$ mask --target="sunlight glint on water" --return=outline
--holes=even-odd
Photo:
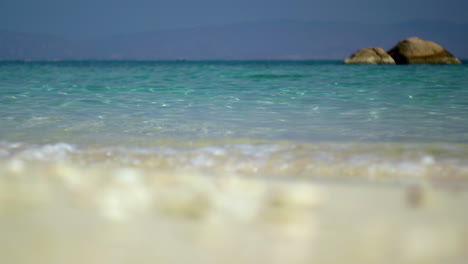
[[[0,62],[0,262],[27,264],[32,263],[369,263],[462,263],[468,258],[468,145],[468,66],[362,66],[340,65],[336,62],[120,62]]]

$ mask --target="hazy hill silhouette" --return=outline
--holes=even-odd
[[[57,36],[0,31],[0,60],[15,60],[94,59],[151,60],[166,60],[185,59],[189,60],[242,59],[343,59],[359,48],[370,46],[379,46],[387,50],[400,40],[412,36],[416,36],[439,43],[459,58],[468,58],[468,25],[441,21],[431,21],[417,20],[385,25],[339,22],[312,22],[281,20],[279,21],[253,22],[232,25],[189,28],[173,30],[160,30],[103,37],[91,40],[73,41]]]

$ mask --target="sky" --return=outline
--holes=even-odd
[[[235,24],[243,22],[285,19],[332,22],[337,21],[348,21],[366,23],[395,23],[413,19],[445,20],[460,23],[468,23],[468,0],[462,0],[282,0],[0,0],[0,29],[5,30],[33,33],[45,33],[70,37],[92,37],[135,32],[141,32],[156,29],[170,29],[190,27]]]

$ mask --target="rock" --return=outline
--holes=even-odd
[[[345,59],[343,63],[346,64],[395,64],[395,63],[394,59],[381,48],[369,47],[368,48],[364,48],[359,50],[354,53],[349,57]]]
[[[460,60],[456,58],[449,52],[435,42],[423,40],[417,37],[412,37],[399,42],[390,50],[388,52],[393,58],[397,64],[461,64]]]

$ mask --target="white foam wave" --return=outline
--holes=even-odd
[[[465,161],[468,156],[466,149],[462,146],[457,148],[436,147],[405,147],[401,145],[389,146],[362,144],[292,144],[276,143],[240,144],[216,144],[204,146],[166,146],[144,147],[103,147],[81,146],[65,143],[38,145],[19,143],[0,142],[0,158],[4,160],[15,159],[27,161],[54,162],[61,162],[65,161],[83,166],[106,166],[112,168],[124,168],[128,167],[152,170],[187,170],[213,174],[236,174],[262,176],[315,177],[342,177],[387,178],[410,177],[418,178],[422,177],[449,178],[468,178],[468,168]]]

